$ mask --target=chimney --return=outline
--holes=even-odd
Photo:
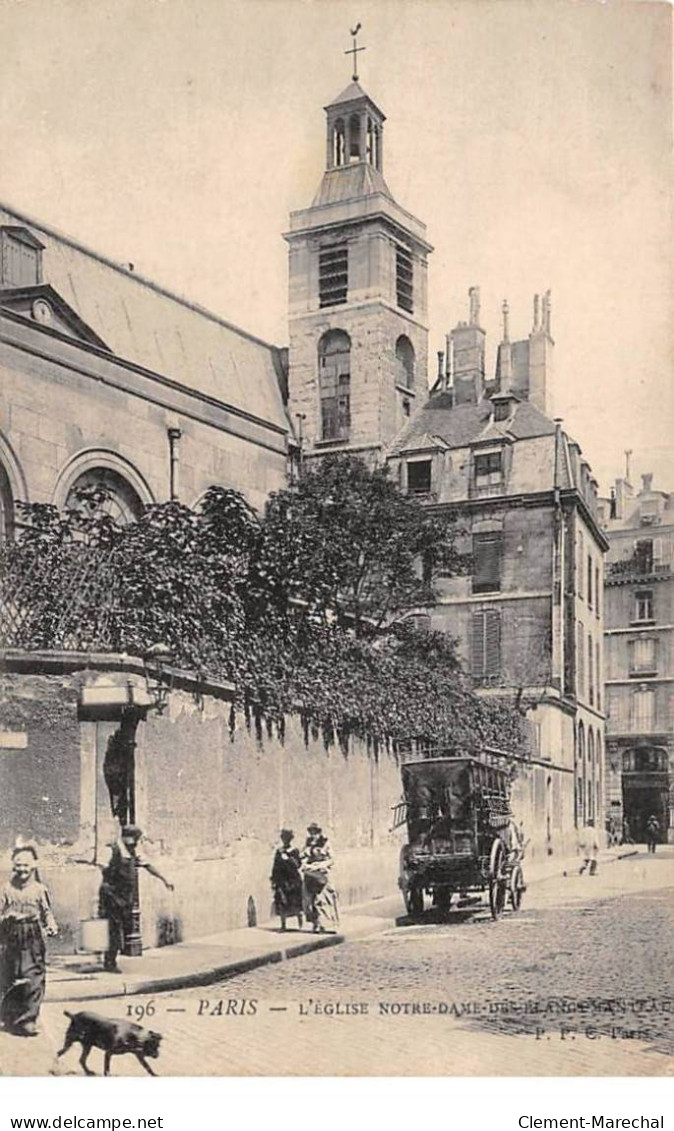
[[[652,490],[653,473],[646,473],[642,475],[642,486],[641,493],[650,493]]]
[[[626,478],[617,478],[615,482],[616,518],[623,519],[626,513],[626,505],[627,501],[633,498],[633,490],[631,485]]]
[[[469,323],[459,322],[449,335],[452,358],[453,382],[455,393],[454,403],[457,405],[467,403],[477,403],[483,398],[485,379],[485,331],[479,326],[480,310],[480,296],[478,287],[471,287],[469,291]]]
[[[437,351],[437,361],[438,365],[437,380],[437,388],[443,388],[445,381],[444,356],[444,351]]]
[[[511,392],[515,386],[513,380],[512,344],[509,335],[509,306],[507,300],[504,300],[502,306],[503,323],[502,340],[498,348],[496,364],[495,387],[495,392]]]
[[[548,415],[551,411],[550,400],[550,390],[553,380],[553,364],[554,342],[551,336],[551,296],[549,290],[541,297],[534,295],[534,310],[533,325],[529,340],[529,367],[527,396],[531,403],[542,412]]]

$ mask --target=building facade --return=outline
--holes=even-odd
[[[637,493],[626,479],[618,479],[610,499],[603,502],[603,526],[609,542],[605,583],[605,634],[607,721],[607,810],[617,828],[623,828],[635,841],[645,841],[647,819],[653,814],[659,820],[661,839],[674,841],[674,572],[674,496],[654,488],[652,475],[646,474]]]
[[[577,443],[546,412],[553,353],[549,295],[534,300],[534,320],[529,338],[510,342],[507,309],[493,379],[487,379],[485,368],[485,332],[480,323],[479,290],[471,288],[469,320],[458,324],[447,337],[447,355],[432,394],[388,449],[388,457],[401,486],[435,512],[453,511],[460,520],[462,548],[471,555],[472,571],[466,576],[439,579],[439,601],[430,613],[430,625],[454,635],[476,687],[485,695],[508,695],[516,700],[534,729],[528,809],[536,826],[536,843],[548,852],[571,850],[574,826],[604,824],[604,723],[602,685],[603,559],[606,543],[598,524],[597,485]]]

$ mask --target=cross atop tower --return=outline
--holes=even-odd
[[[357,37],[362,25],[359,22],[354,29],[350,29],[350,33],[353,41],[353,47],[344,53],[348,55],[353,55],[353,69],[352,80],[357,83],[358,79],[358,64],[357,55],[358,53],[367,49],[366,47],[357,47]]]

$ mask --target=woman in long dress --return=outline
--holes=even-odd
[[[282,829],[280,833],[281,843],[276,849],[272,866],[271,881],[274,897],[274,909],[281,921],[281,930],[286,931],[286,919],[297,916],[299,928],[303,926],[303,887],[300,851],[291,845],[295,834],[289,829]]]
[[[330,871],[334,862],[328,839],[317,824],[313,823],[307,828],[308,836],[302,855],[306,915],[315,932],[335,932],[339,925],[339,919],[337,894],[330,882]]]
[[[46,974],[45,934],[52,937],[59,932],[52,911],[47,888],[40,882],[37,870],[37,851],[32,847],[15,848],[12,854],[13,871],[9,882],[3,887],[0,899],[0,1020],[5,1028],[17,1035],[29,1037],[37,1035],[37,1021],[45,990]]]

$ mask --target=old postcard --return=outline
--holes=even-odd
[[[526,0],[325,0],[1,0],[0,153],[0,1075],[5,1076],[669,1076],[674,1068],[674,410],[671,241],[672,7],[663,3]]]

